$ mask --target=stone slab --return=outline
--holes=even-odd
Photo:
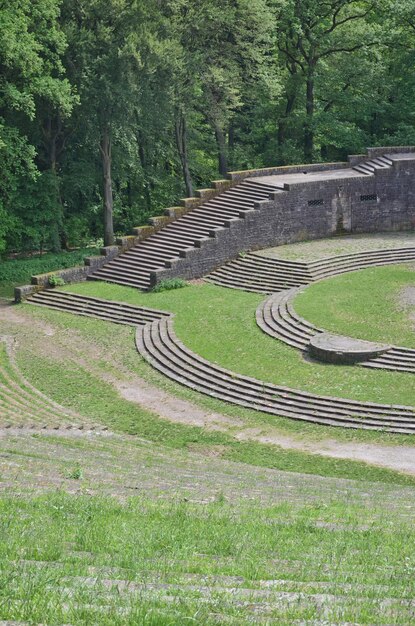
[[[339,364],[352,364],[366,361],[379,356],[390,350],[392,346],[384,344],[371,342],[329,333],[319,333],[311,338],[309,345],[309,352],[312,357],[325,362]]]

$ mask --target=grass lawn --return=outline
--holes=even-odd
[[[83,260],[85,256],[90,256],[98,253],[97,248],[85,248],[70,252],[52,253],[46,253],[41,256],[36,256],[28,258],[22,258],[3,261],[0,260],[0,297],[9,298],[13,297],[14,293],[14,287],[24,284],[29,284],[32,275],[50,272],[55,270],[67,268],[79,265],[83,265]]]
[[[44,496],[2,497],[0,501],[0,618],[27,623],[178,626],[189,623],[198,625],[229,624],[244,626],[254,623],[290,625],[324,620],[326,624],[349,623],[385,625],[412,623],[413,611],[415,554],[413,548],[415,537],[413,519],[395,510],[382,511],[382,496],[370,497],[370,505],[353,504],[343,496],[335,496],[335,490],[322,504],[294,505],[286,502],[270,506],[259,502],[229,503],[219,496],[216,502],[202,503],[140,497],[122,501],[110,498],[50,493]]]
[[[367,401],[415,405],[415,396],[412,375],[385,371],[375,371],[363,368],[311,363],[306,362],[298,351],[272,338],[261,331],[255,321],[255,309],[263,299],[264,295],[223,288],[209,284],[193,285],[177,290],[159,293],[143,293],[136,290],[100,282],[89,282],[65,287],[70,291],[139,304],[172,312],[176,315],[174,325],[178,336],[189,348],[210,361],[236,372],[270,382],[316,393]]]
[[[228,624],[232,626],[314,624],[408,625],[414,620],[414,477],[358,462],[331,458],[235,438],[233,425],[223,432],[169,421],[120,396],[114,383],[133,383],[137,376],[208,409],[239,418],[247,428],[272,424],[279,430],[305,437],[410,444],[414,438],[320,427],[243,409],[198,394],[162,377],[136,353],[132,328],[21,304],[2,323],[2,333],[18,338],[16,357],[19,368],[33,385],[66,407],[123,435],[103,437],[30,434],[2,437],[0,445],[0,620],[36,624],[167,626]],[[176,313],[175,328],[181,340],[201,355],[241,373],[320,392],[380,400],[414,403],[412,376],[308,364],[294,351],[262,333],[255,324],[254,311],[262,296],[200,284],[157,294],[143,294],[132,289],[92,282],[64,287],[71,291],[163,309]],[[0,370],[13,379],[5,350],[0,347]],[[0,408],[7,399],[0,388]]]
[[[409,314],[414,312],[415,308],[405,304],[401,294],[406,288],[415,286],[415,267],[408,265],[380,267],[349,273],[318,282],[307,287],[295,300],[295,309],[297,313],[318,327],[340,334],[358,338],[415,348],[415,321],[409,319]]]
[[[35,387],[63,406],[72,410],[96,424],[101,424],[114,431],[137,436],[172,449],[200,449],[214,453],[218,450],[221,458],[257,466],[302,473],[406,485],[415,485],[415,479],[410,476],[357,461],[337,459],[252,441],[242,442],[234,438],[232,426],[223,432],[169,421],[161,418],[137,404],[121,397],[112,384],[105,379],[109,376],[126,382],[135,374],[149,374],[149,380],[162,386],[165,379],[155,372],[156,378],[152,379],[153,370],[137,354],[134,344],[134,331],[130,328],[52,311],[30,307],[35,319],[41,319],[57,330],[54,339],[54,348],[49,355],[47,348],[42,355],[38,349],[43,342],[42,337],[33,338],[32,334],[18,333],[19,346],[17,357],[19,368]],[[272,424],[285,426],[303,434],[313,433],[316,438],[327,432],[333,437],[333,429],[304,424],[243,409],[204,397],[185,389],[184,398],[197,402],[200,398],[207,401],[207,408],[237,417],[250,425]],[[356,431],[355,436],[371,440],[377,437],[382,441],[409,442],[412,438]],[[184,389],[168,382],[166,389],[179,392]],[[5,401],[0,387],[0,401]]]

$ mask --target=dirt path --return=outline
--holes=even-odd
[[[111,383],[122,397],[131,402],[135,403],[169,421],[196,426],[207,429],[229,432],[240,441],[251,440],[275,445],[285,449],[293,449],[334,458],[356,460],[410,474],[415,476],[415,445],[392,445],[336,441],[334,429],[332,438],[316,442],[303,440],[280,432],[270,427],[252,428],[244,427],[245,420],[213,412],[156,387],[127,369],[124,365],[117,363],[117,345],[110,356],[91,341],[91,346],[83,342],[83,353],[75,352],[73,345],[77,338],[70,331],[64,334],[55,329],[52,324],[32,315],[29,307],[15,307],[0,303],[0,328],[14,336],[20,341],[27,341],[28,336],[36,337],[36,349],[48,355],[52,350],[55,358],[64,358],[70,356],[71,360],[77,360],[80,366],[85,366],[84,354],[88,354],[88,366],[93,368],[95,374],[99,374],[103,381]],[[119,376],[115,377],[98,367],[94,367],[94,358],[98,361],[110,357],[112,365],[117,364]],[[5,437],[13,436],[15,432],[5,428],[0,428],[0,436]],[[45,342],[44,338],[52,336],[59,337],[59,342]],[[33,428],[28,430],[27,436],[33,435]]]

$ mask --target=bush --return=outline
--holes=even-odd
[[[162,281],[152,288],[152,293],[157,293],[170,290],[182,288],[187,286],[187,282],[180,278],[171,279]]]
[[[49,286],[54,287],[61,286],[65,285],[65,282],[63,278],[58,275],[54,274],[53,274],[48,278]]]

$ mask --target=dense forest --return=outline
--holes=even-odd
[[[57,251],[103,239],[109,245],[115,234],[124,233],[164,208],[231,170],[299,162],[342,160],[348,153],[360,153],[366,146],[415,144],[415,0],[0,0],[0,253],[46,249]]]

